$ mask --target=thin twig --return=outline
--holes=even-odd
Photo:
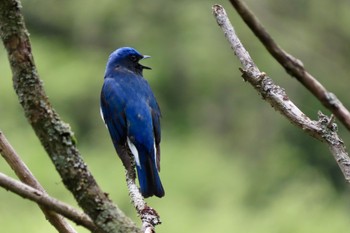
[[[324,143],[326,143],[339,166],[347,182],[350,182],[350,160],[343,142],[337,134],[337,128],[335,123],[331,123],[331,128],[330,125],[331,119],[319,112],[319,121],[313,121],[302,112],[288,97],[284,89],[274,84],[273,80],[264,73],[259,70],[255,64],[247,51],[243,46],[236,34],[233,27],[230,22],[223,7],[219,5],[213,5],[213,13],[219,26],[220,26],[223,31],[235,54],[243,66],[241,70],[244,79],[250,83],[258,92],[262,96],[264,100],[271,104],[271,106],[285,117],[292,123],[303,130],[309,135]]]
[[[58,200],[51,197],[47,194],[43,192],[31,187],[5,175],[2,173],[0,173],[0,186],[6,189],[19,195],[24,198],[31,200],[41,205],[62,215],[73,221],[79,225],[89,226],[87,228],[92,230],[92,232],[96,229],[94,225],[88,217],[84,213],[76,211],[74,208]]]
[[[249,9],[241,0],[230,0],[231,3],[242,18],[248,26],[262,43],[265,47],[276,60],[281,64],[290,75],[294,77],[308,89],[325,107],[331,111],[348,130],[350,130],[350,112],[334,94],[330,92],[315,78],[309,73],[305,69],[301,61],[297,59],[291,55],[287,53],[276,43],[256,17]]]
[[[135,169],[128,169],[130,170],[126,170],[126,178],[127,186],[129,191],[129,195],[134,206],[141,219],[142,223],[142,230],[146,233],[155,233],[155,226],[161,224],[160,218],[157,212],[152,208],[148,206],[135,182],[135,176],[136,178]]]
[[[20,158],[17,154],[4,135],[0,130],[0,153],[16,174],[19,179],[26,184],[40,191],[45,192],[43,188],[40,184],[35,178],[28,168]],[[39,205],[40,208],[44,214],[47,220],[61,233],[76,233],[75,229],[71,227],[67,221],[61,216],[43,206]]]
[[[3,133],[0,130],[0,153],[6,161],[10,166],[20,180],[24,183],[44,193],[46,193],[44,189],[39,182],[34,176],[26,165],[22,160],[8,141]],[[43,206],[39,205],[39,206],[45,215],[46,219],[61,233],[76,233],[76,230],[61,216],[47,208]],[[91,231],[96,231],[96,228],[87,215],[84,219],[88,219],[88,222],[83,222],[80,224],[87,228]],[[94,228],[88,228],[92,226]]]

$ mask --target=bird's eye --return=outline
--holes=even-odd
[[[132,54],[131,59],[133,62],[137,62],[137,58],[134,54],[133,56]]]

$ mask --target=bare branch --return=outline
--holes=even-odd
[[[45,193],[45,190],[43,188],[33,175],[28,168],[20,158],[15,151],[6,138],[4,134],[0,130],[0,152],[3,157],[7,162],[20,180],[26,184],[40,191]],[[64,218],[56,213],[51,211],[45,207],[38,205],[44,214],[47,220],[61,233],[76,233],[75,229],[70,226],[68,222],[66,222]]]
[[[0,153],[10,166],[20,180],[24,183],[44,193],[46,193],[45,191],[38,181],[33,175],[29,169],[26,165],[21,159],[14,149],[10,144],[3,133],[0,130]],[[75,229],[70,226],[68,222],[66,222],[64,218],[56,213],[47,208],[43,206],[39,205],[39,206],[45,215],[48,221],[61,233],[76,233]],[[84,216],[83,220],[87,220],[76,224],[82,225],[88,229],[93,232],[97,230],[93,223],[88,216]]]
[[[140,232],[140,230],[133,221],[124,214],[120,209],[116,207],[104,192],[100,188],[84,162],[76,146],[74,136],[68,124],[64,123],[56,112],[52,107],[47,97],[40,79],[35,65],[27,30],[20,9],[20,4],[19,0],[2,0],[0,3],[0,35],[7,52],[9,61],[13,75],[13,79],[14,87],[20,103],[24,109],[25,115],[52,161],[61,177],[64,184],[74,196],[79,205],[88,214],[100,231],[105,232]]]
[[[334,94],[330,92],[309,73],[305,69],[301,61],[289,54],[279,47],[256,17],[241,0],[230,0],[231,3],[242,18],[249,27],[270,53],[285,69],[290,75],[294,77],[308,89],[325,107],[331,111],[348,130],[350,130],[350,113],[349,111]]]
[[[0,186],[17,194],[24,198],[31,200],[46,208],[54,211],[70,219],[79,225],[87,226],[87,228],[94,232],[97,230],[93,223],[84,213],[76,211],[74,208],[58,200],[51,197],[44,192],[38,190],[11,178],[7,176],[0,172]]]
[[[142,228],[145,233],[155,233],[155,226],[161,224],[160,218],[157,212],[152,208],[148,206],[135,182],[135,178],[136,176],[135,171],[135,167],[134,169],[135,164],[132,164],[133,169],[126,170],[126,180],[129,192],[129,195],[136,210],[140,217],[142,221]]]
[[[285,117],[292,123],[306,132],[306,133],[324,143],[326,143],[339,166],[347,182],[350,182],[350,160],[343,142],[336,133],[337,129],[336,124],[331,122],[333,120],[320,113],[319,114],[319,121],[313,121],[302,112],[288,97],[284,89],[273,83],[273,80],[264,73],[259,70],[246,50],[243,46],[236,34],[233,27],[230,22],[223,7],[219,5],[213,5],[213,13],[219,26],[220,26],[223,31],[235,54],[243,66],[241,70],[243,74],[242,77],[252,85],[264,99],[266,101],[271,104],[271,106]]]

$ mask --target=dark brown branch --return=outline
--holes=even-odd
[[[88,229],[95,231],[95,226],[87,216],[83,213],[77,211],[72,207],[51,197],[44,192],[38,190],[11,178],[7,176],[0,172],[0,186],[8,190],[17,194],[22,197],[33,201],[37,203],[45,208],[56,212],[70,219],[76,223],[80,225],[88,226]]]
[[[74,136],[68,124],[64,123],[54,109],[52,108],[43,88],[42,82],[38,76],[37,70],[35,65],[27,30],[20,9],[20,4],[19,0],[2,0],[0,3],[0,35],[7,52],[9,61],[13,75],[13,85],[24,111],[26,117],[51,159],[67,188],[73,195],[78,203],[94,222],[101,232],[140,232],[135,223],[113,204],[106,194],[101,190],[82,159],[76,146]]]
[[[276,43],[256,17],[241,0],[230,0],[231,3],[242,18],[248,26],[262,43],[265,47],[276,60],[281,64],[290,75],[294,77],[308,89],[325,107],[331,111],[348,130],[350,130],[350,113],[348,110],[334,94],[330,92],[319,82],[312,75],[306,71],[301,61],[292,56],[279,47],[277,43]]]
[[[3,133],[0,130],[0,153],[16,174],[19,179],[24,183],[44,193],[46,192],[43,188],[33,175],[28,168],[20,158],[8,141]],[[68,222],[61,216],[43,206],[39,205],[47,220],[61,233],[76,233],[75,229],[70,226]],[[93,224],[90,220],[90,225]],[[91,230],[95,229],[95,226],[93,229],[89,229]],[[86,227],[88,225],[83,225]]]
[[[221,27],[234,53],[240,61],[243,67],[241,70],[243,78],[251,84],[258,92],[262,96],[264,100],[271,104],[271,106],[285,117],[293,124],[304,131],[311,136],[326,144],[337,162],[347,182],[350,182],[350,160],[347,152],[342,140],[338,136],[336,131],[337,129],[336,124],[331,122],[333,120],[320,113],[319,114],[319,121],[313,121],[302,112],[289,98],[284,89],[274,84],[273,80],[264,73],[259,70],[248,53],[243,46],[236,34],[233,27],[230,22],[223,7],[219,5],[213,5],[213,13],[219,26]]]
[[[19,156],[11,145],[6,138],[4,134],[0,130],[0,153],[21,181],[26,184],[41,192],[46,193],[45,191],[38,181],[33,175],[29,169]],[[65,220],[63,217],[52,211],[44,206],[39,205],[46,217],[55,228],[61,233],[72,233],[76,232]],[[76,223],[85,227],[92,232],[96,231],[96,227],[93,223],[88,216],[82,216],[85,214],[81,212],[77,218],[82,221]]]

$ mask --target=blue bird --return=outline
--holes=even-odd
[[[155,195],[159,197],[164,197],[164,190],[159,176],[160,166],[160,143],[161,137],[160,120],[161,114],[160,109],[153,93],[148,83],[142,76],[143,69],[152,69],[139,63],[139,61],[150,56],[142,55],[134,49],[129,47],[123,47],[114,51],[109,57],[106,67],[100,101],[101,109],[101,115],[107,127],[117,153],[122,161],[127,171],[131,171],[134,158],[141,192],[145,198]]]

